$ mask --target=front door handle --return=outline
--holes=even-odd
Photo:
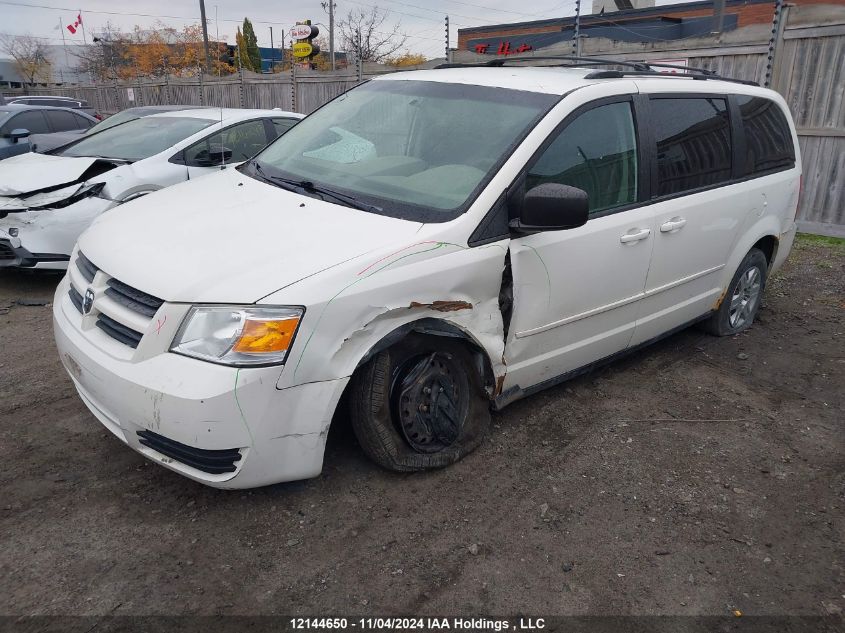
[[[643,229],[633,229],[620,237],[620,243],[627,243],[639,241],[647,238],[650,234],[650,229],[647,228]]]
[[[672,232],[680,229],[686,224],[686,220],[681,217],[674,217],[660,226],[660,231],[665,233],[668,232]]]

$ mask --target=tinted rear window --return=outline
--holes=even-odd
[[[787,120],[781,108],[771,100],[761,97],[754,97],[740,95],[736,97],[740,109],[746,144],[742,167],[745,174],[758,174],[793,167],[795,162],[795,153],[791,134]]]
[[[53,127],[54,131],[64,131],[80,129],[80,125],[78,123],[76,118],[72,113],[65,110],[60,110],[56,111],[46,111],[45,114]],[[87,126],[82,126],[86,129],[87,129]]]
[[[652,115],[657,145],[658,195],[671,195],[721,183],[731,180],[731,135],[726,100],[722,98],[703,98],[656,98],[651,101]]]

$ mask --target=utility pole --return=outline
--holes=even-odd
[[[273,34],[273,28],[271,25],[269,28],[270,32],[271,50],[270,71],[272,75],[274,69],[275,61],[275,52]]]
[[[321,3],[323,9],[328,12],[329,18],[329,47],[331,68],[332,72],[336,69],[335,60],[334,33],[334,10],[337,4],[332,0],[328,0]]]
[[[335,4],[334,0],[329,0],[329,40],[330,56],[331,70],[335,71],[336,68],[335,63],[334,28],[334,12]]]
[[[447,14],[445,17],[445,59],[447,63],[450,61],[450,30],[449,17]]]
[[[764,87],[768,88],[771,87],[774,67],[774,60],[778,41],[782,36],[782,15],[784,11],[783,0],[775,0],[774,4],[771,36],[768,47],[767,58],[767,63],[764,83]]]
[[[204,45],[205,63],[205,67],[204,71],[209,74],[210,70],[210,58],[209,45],[208,32],[204,0],[199,0],[201,16],[202,28]]]
[[[575,5],[574,32],[573,42],[572,47],[574,56],[580,56],[581,43],[580,42],[580,10],[581,0],[576,0]]]

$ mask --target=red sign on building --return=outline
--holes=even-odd
[[[498,46],[496,53],[496,55],[504,55],[521,54],[533,50],[533,47],[525,43],[515,48],[511,48],[511,41],[501,41]],[[487,54],[491,44],[483,43],[474,45],[475,52],[482,54]]]

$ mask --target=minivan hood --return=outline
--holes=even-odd
[[[413,236],[422,226],[418,223],[372,214],[283,190],[230,169],[167,188],[104,213],[79,239],[80,250],[103,271],[129,285],[167,301],[193,303],[252,303],[275,291],[321,271],[391,243]]]

